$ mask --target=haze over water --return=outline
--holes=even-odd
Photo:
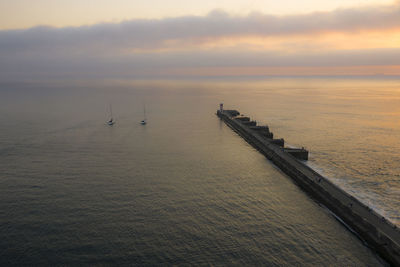
[[[73,83],[4,83],[0,85],[0,174],[0,265],[110,265],[202,264],[207,265],[294,265],[377,266],[385,264],[326,210],[304,193],[284,174],[216,117],[215,112],[221,101],[228,108],[236,109],[263,124],[268,124],[275,137],[284,138],[287,144],[307,148],[311,152],[308,164],[359,199],[400,226],[400,80],[396,78],[287,78],[255,79],[214,78],[216,79],[153,81],[116,81]],[[112,128],[106,125],[111,102],[116,123]],[[148,124],[141,127],[144,103],[147,111]]]

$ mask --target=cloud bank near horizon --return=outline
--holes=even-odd
[[[166,68],[203,67],[237,67],[334,66],[400,65],[400,1],[391,6],[380,6],[346,9],[300,15],[278,16],[255,13],[244,16],[234,16],[221,11],[214,11],[205,16],[189,16],[156,20],[133,20],[115,24],[107,23],[78,27],[54,28],[41,26],[24,30],[14,30],[0,31],[0,71],[11,74],[24,73],[87,72],[128,71],[144,73]]]

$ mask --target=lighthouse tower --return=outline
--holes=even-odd
[[[220,109],[219,110],[221,114],[223,111],[223,103],[220,103]]]

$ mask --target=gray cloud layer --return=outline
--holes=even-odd
[[[266,15],[254,13],[244,17],[231,16],[221,11],[215,11],[204,17],[191,16],[158,20],[133,20],[115,24],[110,23],[79,27],[63,28],[37,27],[26,30],[4,31],[0,32],[0,49],[17,49],[60,46],[67,47],[75,46],[77,47],[89,45],[111,47],[133,47],[144,48],[159,47],[165,40],[204,38],[243,35],[260,35],[264,36],[294,34],[304,34],[317,32],[332,31],[347,32],[352,31],[400,27],[400,4],[391,6],[362,8],[358,9],[340,9],[335,11],[315,13],[305,15],[279,16]]]
[[[353,65],[400,64],[395,58],[400,58],[398,49],[359,51],[345,51],[321,54],[316,54],[311,51],[290,56],[270,52],[230,51],[196,51],[186,52],[180,51],[180,47],[176,47],[175,52],[151,53],[156,49],[164,48],[166,41],[179,40],[178,45],[182,45],[186,42],[212,38],[248,35],[267,36],[308,34],[328,31],[347,32],[376,29],[400,28],[400,3],[390,6],[379,6],[354,9],[340,9],[335,11],[302,15],[282,16],[283,17],[255,13],[242,17],[232,16],[220,11],[215,11],[204,17],[191,16],[158,20],[133,20],[115,24],[106,23],[89,26],[60,28],[39,27],[23,30],[0,31],[0,70],[8,73],[38,71],[60,71],[84,69],[93,69],[138,68],[145,67],[150,68],[166,66],[182,67],[187,66],[238,66],[247,64],[265,66],[289,66],[347,65],[350,61]],[[150,52],[128,54],[127,50],[142,49]]]

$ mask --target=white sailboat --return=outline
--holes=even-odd
[[[146,114],[146,110],[144,105],[144,119],[139,123],[142,125],[148,124],[147,123]]]
[[[113,119],[112,110],[111,103],[110,106],[110,118],[108,122],[106,123],[110,126],[111,126],[115,124],[115,120]]]

